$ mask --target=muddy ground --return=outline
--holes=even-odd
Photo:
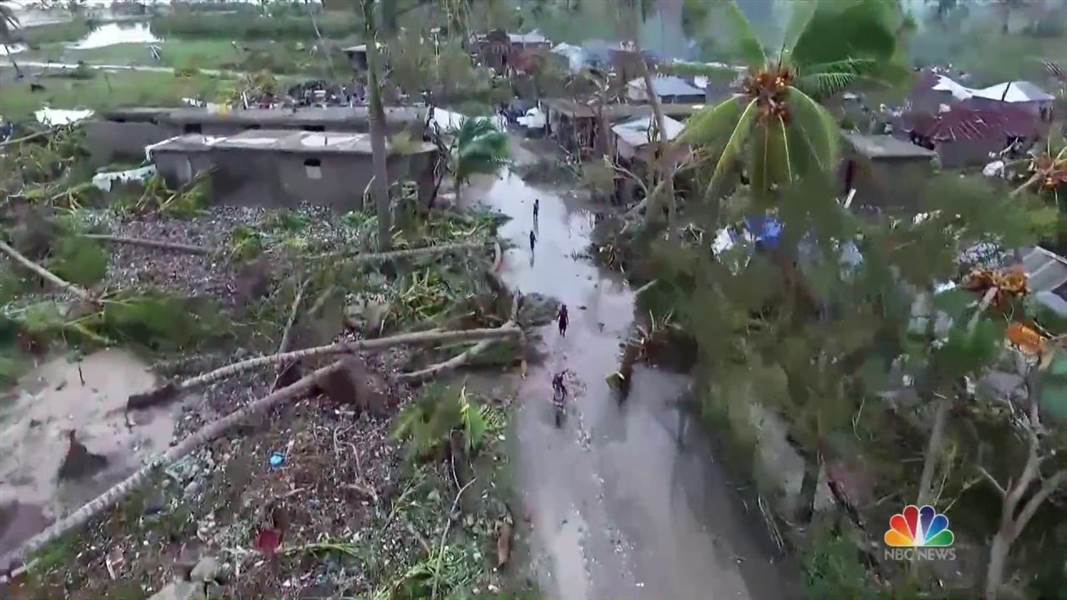
[[[496,570],[498,532],[511,517],[507,502],[507,461],[502,451],[509,396],[478,396],[491,426],[473,465],[434,457],[416,460],[393,434],[394,418],[420,392],[391,378],[410,363],[411,352],[391,351],[367,358],[366,370],[356,374],[382,402],[369,410],[319,392],[249,423],[158,474],[152,484],[36,555],[30,571],[4,592],[16,598],[145,598],[201,564],[194,578],[212,571],[211,597],[292,598],[371,596],[438,585],[441,597],[479,595],[528,588],[524,577]],[[267,393],[276,376],[273,370],[245,374],[216,384],[166,406],[124,414],[125,397],[173,377],[189,376],[251,354],[272,352],[277,346],[299,279],[312,276],[285,257],[363,246],[366,228],[311,207],[284,214],[218,206],[193,219],[122,215],[107,211],[83,215],[94,231],[217,248],[211,255],[192,255],[119,244],[108,245],[109,270],[100,287],[108,290],[149,287],[172,294],[214,297],[237,327],[225,343],[198,354],[93,352],[87,355],[44,357],[0,406],[0,424],[43,446],[19,443],[0,465],[11,498],[0,512],[0,554],[127,474],[147,458],[205,424]],[[325,302],[321,289],[308,289],[308,318],[294,329],[298,347],[365,335],[344,318],[344,295]],[[108,457],[107,468],[72,482],[58,480],[55,465],[41,465],[33,478],[26,475],[31,449],[61,460],[68,442],[60,428],[80,429],[79,441],[92,454]],[[455,514],[451,511],[460,478],[470,483]],[[270,233],[254,240],[256,256],[246,256],[249,231]],[[245,268],[265,257],[273,264],[266,274]],[[429,284],[407,288],[410,293],[442,293]],[[412,232],[404,242],[418,246],[420,232]],[[399,267],[435,271],[421,264]],[[320,302],[326,316],[313,316]]]

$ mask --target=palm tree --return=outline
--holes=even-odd
[[[739,34],[738,53],[749,67],[738,94],[716,106],[705,109],[690,119],[680,141],[720,152],[709,189],[718,193],[725,176],[734,171],[735,164],[746,146],[750,153],[748,168],[753,193],[765,194],[812,171],[828,171],[836,165],[839,138],[837,124],[818,100],[837,94],[861,81],[890,82],[905,70],[893,61],[897,52],[896,34],[901,18],[895,2],[887,0],[831,0],[818,3],[794,3],[794,13],[779,55],[770,58],[751,30],[751,25],[732,1],[725,9],[732,30]]]
[[[11,52],[9,45],[12,40],[14,30],[20,27],[20,23],[12,7],[7,4],[4,0],[0,0],[0,41],[12,65],[16,72],[17,77],[21,78],[23,74],[20,69]]]
[[[391,249],[391,213],[387,164],[386,129],[385,115],[381,97],[380,66],[374,5],[376,0],[362,0],[365,27],[368,69],[369,125],[371,141],[373,177],[372,186],[378,225],[378,250],[383,252]]]
[[[454,179],[457,205],[459,203],[461,187],[469,182],[472,176],[478,174],[494,174],[509,162],[509,148],[507,135],[501,131],[487,118],[464,119],[453,132],[454,139],[449,159],[449,171]]]

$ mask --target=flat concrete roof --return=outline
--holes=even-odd
[[[843,132],[844,137],[852,146],[858,154],[871,159],[924,159],[929,160],[937,156],[936,152],[909,142],[897,139],[889,135],[865,135],[852,132]]]
[[[216,150],[240,150],[308,154],[372,154],[369,134],[339,131],[315,132],[288,130],[259,129],[246,131],[230,136],[207,136],[199,134],[188,134],[169,139],[149,147],[149,152],[201,153]],[[412,148],[405,151],[409,154],[418,154],[436,151],[436,145],[421,141],[412,141]],[[393,149],[387,143],[387,149],[393,154]]]
[[[196,123],[222,123],[255,124],[265,127],[284,124],[295,125],[328,125],[332,123],[363,123],[369,119],[369,109],[365,105],[355,107],[301,107],[293,109],[251,109],[222,112],[199,108],[191,108],[170,110],[163,119],[177,124]],[[393,122],[418,122],[425,119],[426,109],[422,107],[401,106],[403,107],[385,107],[386,119]]]

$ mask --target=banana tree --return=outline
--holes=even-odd
[[[720,194],[728,174],[734,173],[743,152],[748,151],[747,169],[754,195],[765,198],[777,188],[815,171],[828,172],[837,165],[839,135],[837,123],[819,102],[865,81],[890,82],[901,76],[903,70],[897,62],[897,34],[903,21],[895,0],[828,0],[821,2],[793,3],[793,14],[784,42],[776,56],[768,54],[733,1],[725,7],[725,19],[738,37],[738,52],[749,68],[734,96],[693,116],[680,140],[717,155],[709,191]]]
[[[18,77],[22,78],[22,73],[11,52],[9,45],[12,40],[14,30],[20,27],[20,23],[11,6],[2,0],[0,0],[0,41]]]

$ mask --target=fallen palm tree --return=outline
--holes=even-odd
[[[488,338],[480,341],[458,355],[447,360],[416,371],[397,374],[397,380],[407,382],[420,382],[435,377],[447,374],[465,365],[491,347],[497,338]],[[524,339],[524,334],[517,323],[519,303],[519,298],[517,294],[513,300],[510,319],[497,330],[510,332],[520,338],[520,352]],[[522,372],[525,373],[525,365]]]
[[[335,354],[350,354],[359,351],[376,351],[402,345],[482,341],[488,339],[500,339],[514,336],[521,337],[521,329],[515,327],[505,328],[496,328],[438,332],[418,332],[401,334],[385,338],[338,343],[253,358],[228,365],[179,382],[169,382],[163,386],[142,394],[131,395],[128,399],[127,409],[143,408],[168,401],[183,392],[228,378],[249,370],[270,366],[276,366],[319,356]]]
[[[32,271],[56,287],[62,290],[70,293],[89,303],[96,303],[97,299],[85,289],[72,283],[66,281],[26,257],[5,242],[0,241],[0,250],[22,266]]]

